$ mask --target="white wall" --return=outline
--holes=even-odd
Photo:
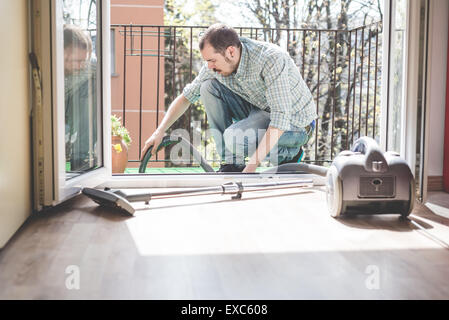
[[[28,53],[28,31],[27,0],[0,0],[0,27],[3,45],[0,51],[0,126],[1,130],[0,143],[0,249],[31,213],[31,189],[31,168],[29,102]]]
[[[427,159],[428,163],[428,176],[442,176],[443,168],[444,123],[445,115],[446,82],[448,31],[449,7],[449,0],[431,0],[429,21],[430,33],[430,39],[429,66],[428,70],[429,74],[429,111],[429,126],[428,149],[429,151]]]

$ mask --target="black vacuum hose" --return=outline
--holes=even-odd
[[[184,138],[180,136],[177,137],[166,136],[165,135],[157,149],[157,151],[170,145],[178,143],[182,144],[186,147],[188,147],[192,154],[195,160],[198,161],[205,172],[215,172],[214,170],[201,155],[199,151],[195,148]],[[146,152],[141,162],[139,169],[139,173],[145,173],[146,168],[149,161],[151,157],[151,152],[154,146],[150,146],[150,147]]]
[[[320,166],[302,163],[290,163],[270,168],[262,172],[263,174],[268,173],[274,173],[272,174],[290,172],[315,174],[321,176],[326,176],[328,169],[324,167]],[[195,160],[200,163],[200,165],[205,172],[215,172],[214,170],[201,155],[199,151],[188,141],[184,138],[180,136],[177,137],[165,136],[158,147],[157,151],[168,146],[172,144],[180,143],[190,150]],[[151,157],[151,152],[154,146],[151,146],[146,152],[141,162],[139,169],[139,173],[145,173],[146,168],[149,161]]]

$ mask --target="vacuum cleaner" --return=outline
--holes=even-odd
[[[413,209],[416,194],[414,177],[406,161],[400,158],[399,154],[391,151],[383,153],[374,139],[367,137],[362,137],[357,140],[350,151],[343,151],[335,158],[326,175],[327,185],[327,202],[330,214],[334,217],[350,214],[377,214],[398,213],[405,217],[409,215]]]
[[[276,173],[298,171],[316,174],[326,177],[326,195],[327,205],[330,215],[336,218],[344,215],[363,214],[399,214],[406,218],[413,209],[416,194],[414,177],[407,163],[398,153],[391,151],[383,153],[375,140],[365,136],[356,140],[351,149],[340,152],[334,159],[329,168],[305,164],[286,164],[264,171],[268,173]]]
[[[412,211],[415,199],[415,184],[413,175],[407,163],[395,152],[382,152],[374,139],[367,137],[362,137],[355,141],[350,151],[346,150],[339,153],[328,168],[320,166],[302,163],[291,163],[285,164],[265,170],[262,174],[294,173],[299,175],[305,173],[314,174],[325,177],[326,183],[326,197],[327,205],[330,215],[335,218],[347,215],[360,214],[399,214],[405,217]],[[128,214],[132,215],[135,211],[130,202],[137,201],[144,201],[148,204],[151,199],[158,198],[182,196],[196,194],[234,194],[233,199],[240,199],[243,192],[295,187],[299,187],[310,184],[311,180],[304,179],[296,181],[260,183],[245,185],[239,182],[230,182],[220,186],[151,193],[128,195],[120,190],[84,188],[81,192],[101,205],[120,209]],[[206,172],[215,172],[196,149],[185,139],[165,136],[157,150],[174,143],[181,143],[190,148],[193,156]],[[139,169],[139,173],[144,173],[151,154],[152,147],[150,147],[144,156]]]

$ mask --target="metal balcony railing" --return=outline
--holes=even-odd
[[[240,35],[254,39],[272,42],[286,49],[294,60],[315,99],[319,118],[316,125],[314,137],[307,143],[305,161],[315,163],[330,162],[338,152],[349,148],[353,141],[363,135],[371,136],[378,140],[379,130],[381,78],[382,22],[372,24],[349,30],[280,29],[241,27],[235,28]],[[122,121],[131,133],[133,141],[130,151],[130,163],[139,162],[141,149],[149,136],[159,124],[167,107],[189,82],[193,80],[202,65],[198,44],[201,33],[208,27],[194,26],[112,25],[115,63],[113,67],[117,74],[113,79],[113,113],[122,117]],[[183,128],[188,132],[192,143],[201,150],[208,161],[217,160],[213,156],[214,142],[203,137],[195,142],[194,133],[203,134],[208,127],[203,105],[199,102],[194,105],[173,125],[171,129]],[[170,163],[167,157],[158,157],[152,161]]]

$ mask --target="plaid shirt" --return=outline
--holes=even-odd
[[[214,78],[247,101],[260,109],[270,112],[270,126],[286,131],[295,130],[305,127],[317,118],[315,102],[310,91],[301,76],[298,68],[287,52],[283,51],[276,45],[241,37],[242,49],[240,62],[236,72],[226,77],[219,74],[208,68],[206,62],[195,79],[183,89],[183,94],[191,103],[195,103],[200,97],[200,86],[203,81]]]

